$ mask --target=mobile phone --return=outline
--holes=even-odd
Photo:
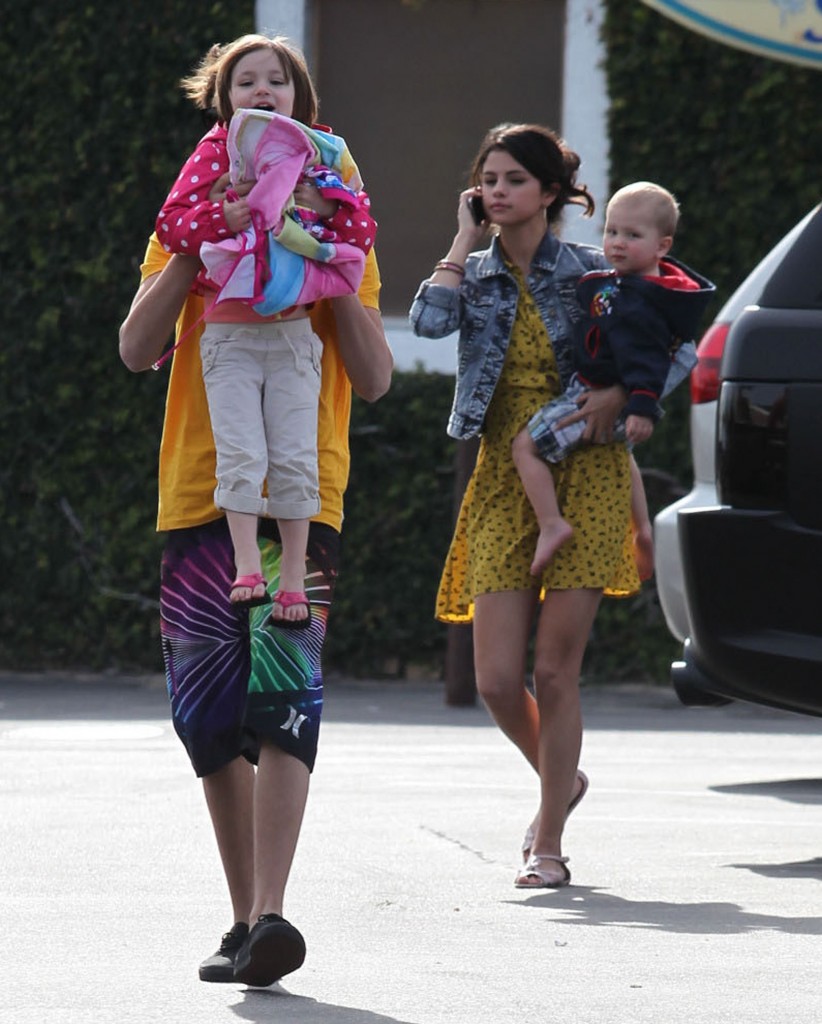
[[[468,202],[474,220],[477,225],[481,225],[487,218],[481,195],[476,194],[469,197]]]

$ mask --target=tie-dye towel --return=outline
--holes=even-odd
[[[256,180],[248,196],[254,226],[233,238],[216,243],[204,242],[199,252],[209,277],[220,289],[217,302],[233,298],[248,301],[259,315],[270,315],[296,305],[356,292],[361,282],[366,258],[361,248],[339,238],[339,232],[322,229],[314,217],[294,205],[293,191],[305,175],[314,179],[324,196],[338,200],[351,218],[357,216],[363,182],[342,138],[268,111],[243,109],[236,111],[230,123],[227,142],[232,182]]]

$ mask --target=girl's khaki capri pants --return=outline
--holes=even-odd
[[[318,402],[321,378],[322,343],[312,330],[308,317],[296,320],[255,323],[208,323],[200,341],[203,373],[217,455],[215,504],[222,509],[281,519],[306,519],[320,511],[316,442]],[[263,497],[263,484],[267,482],[267,497]]]

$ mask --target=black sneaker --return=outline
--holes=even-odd
[[[306,952],[305,942],[301,934],[294,926],[277,914],[271,913],[260,916],[252,928],[237,955],[234,968],[234,981],[253,986],[267,986],[299,968],[304,961]]]
[[[234,964],[238,951],[248,936],[249,932],[248,925],[242,921],[234,924],[231,930],[223,935],[219,949],[211,956],[202,962],[199,967],[199,977],[201,981],[217,983],[234,983]]]

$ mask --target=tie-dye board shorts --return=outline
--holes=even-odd
[[[229,591],[234,575],[233,548],[224,518],[202,526],[169,532],[163,556],[161,576],[161,638],[174,728],[185,746],[197,776],[209,775],[241,755],[256,764],[261,742],[270,742],[301,760],[312,770],[315,762],[323,698],[321,655],[339,559],[339,534],[330,527],[312,522],[310,529],[306,570],[306,590],[311,606],[311,623],[307,629],[279,628],[269,623],[271,605],[241,611],[230,605]],[[271,595],[278,588],[280,553],[273,523],[262,519],[260,541],[263,569]]]

